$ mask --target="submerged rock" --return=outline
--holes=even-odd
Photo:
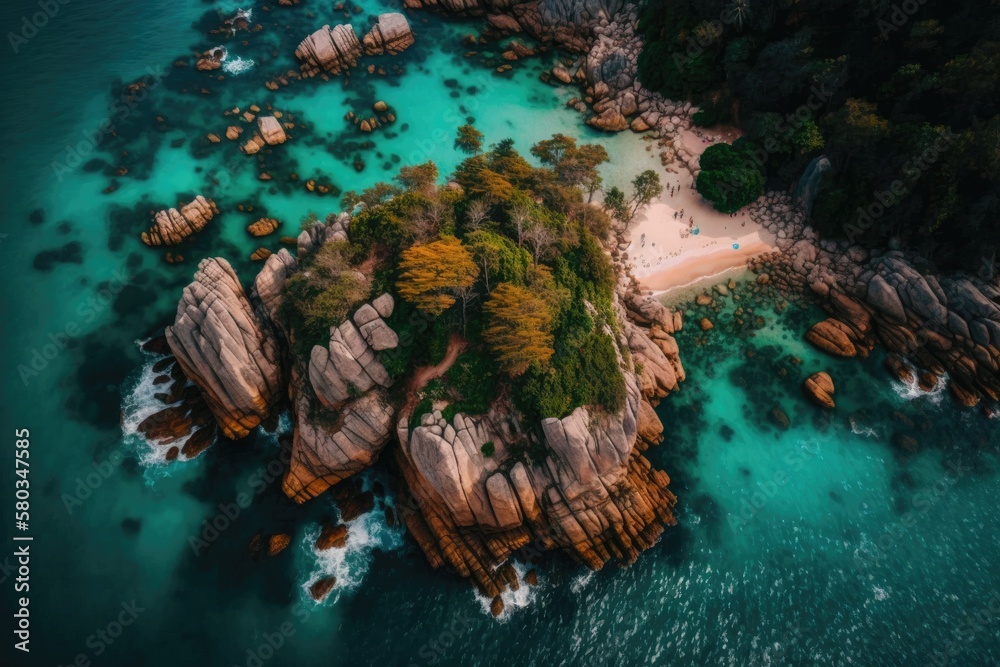
[[[273,557],[279,554],[287,548],[291,542],[291,536],[287,534],[276,534],[271,536],[268,541],[268,555]]]

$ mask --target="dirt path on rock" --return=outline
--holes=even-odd
[[[419,392],[432,380],[440,377],[447,372],[467,346],[467,341],[457,334],[453,333],[449,338],[446,353],[442,361],[433,366],[425,366],[417,369],[411,378],[407,392],[407,400],[400,414],[404,418],[409,419],[418,402]]]

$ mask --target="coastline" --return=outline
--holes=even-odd
[[[642,289],[650,290],[659,298],[705,280],[718,278],[745,269],[750,258],[777,250],[777,235],[753,219],[746,208],[734,215],[718,212],[694,188],[695,177],[682,159],[676,158],[666,168],[666,173],[660,172],[666,192],[640,214],[635,224],[623,237],[627,245],[621,247],[632,274],[639,282]],[[738,132],[730,127],[708,130],[685,129],[680,133],[682,144],[692,156],[698,157],[709,146],[721,142],[730,143],[740,137]]]

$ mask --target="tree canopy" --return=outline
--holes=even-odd
[[[482,146],[484,135],[471,124],[465,124],[458,128],[457,135],[454,144],[455,148],[460,150],[468,154],[477,154],[482,150]]]
[[[705,150],[700,159],[700,170],[696,183],[697,191],[718,210],[727,213],[731,213],[754,201],[764,193],[765,177],[755,161],[753,144],[739,139],[734,145],[722,143],[712,145]]]
[[[546,364],[553,354],[552,316],[545,301],[526,288],[510,283],[501,283],[494,289],[484,307],[488,316],[487,327],[483,332],[483,337],[496,355],[501,366],[510,376],[520,376],[534,364]]]
[[[811,191],[812,225],[825,236],[886,248],[891,242],[919,252],[943,268],[974,268],[1000,247],[999,169],[987,167],[997,150],[1000,94],[1000,41],[995,2],[904,3],[845,0],[776,3],[769,0],[645,1],[640,10],[640,30],[645,38],[638,65],[641,82],[673,99],[692,99],[700,109],[693,119],[700,125],[734,124],[762,151],[757,166],[763,179],[784,190],[795,186],[813,161],[825,156],[830,167]],[[704,164],[698,190],[725,211],[753,198],[761,179],[750,169],[732,165],[706,173]],[[902,192],[880,210],[879,198],[886,192]],[[738,186],[726,189],[735,172],[744,177]]]
[[[400,296],[414,304],[421,310],[432,315],[439,315],[453,305],[460,290],[472,287],[480,271],[472,255],[458,238],[448,236],[426,244],[417,244],[403,251],[399,267],[401,273],[396,285]]]

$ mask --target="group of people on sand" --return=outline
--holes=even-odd
[[[695,135],[701,140],[703,144],[715,143],[719,141],[719,137],[706,136],[704,133],[699,130],[695,130]]]

